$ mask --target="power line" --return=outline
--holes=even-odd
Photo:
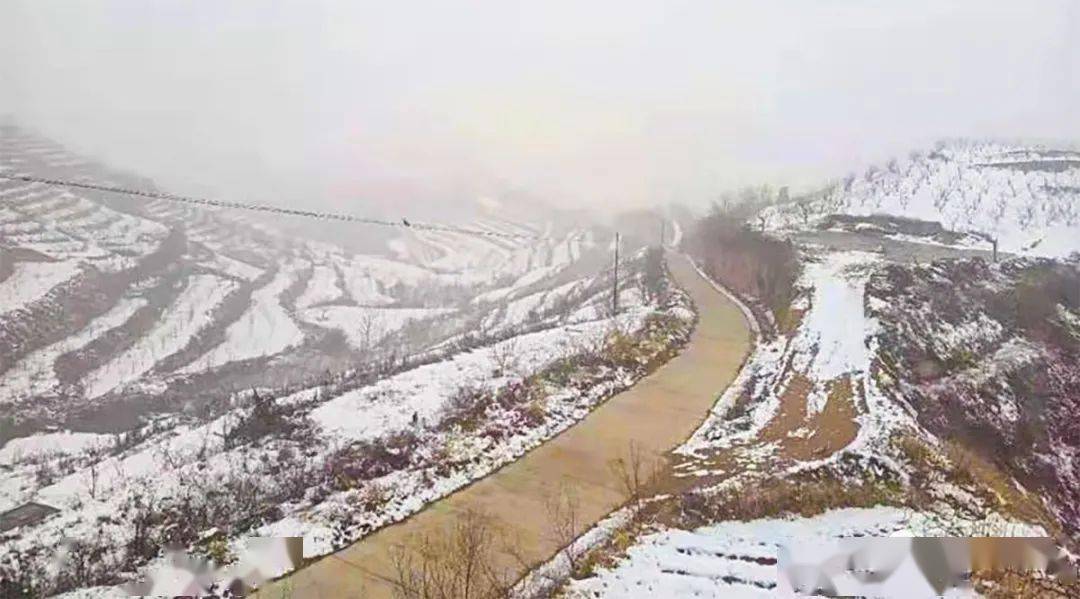
[[[508,239],[540,240],[541,236],[516,233],[510,233],[420,222],[412,222],[404,218],[400,221],[395,221],[331,212],[304,210],[253,203],[246,203],[178,195],[162,192],[91,183],[55,179],[25,175],[0,174],[0,179],[12,180],[56,186],[90,190],[155,199],[198,206],[253,211],[319,219],[440,232]]]

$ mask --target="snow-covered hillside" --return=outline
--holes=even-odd
[[[939,223],[948,231],[971,235],[956,241],[989,249],[996,238],[1001,252],[1062,258],[1080,250],[1080,151],[988,142],[952,142],[939,144],[936,149],[927,153],[913,153],[905,159],[891,161],[883,167],[873,167],[860,176],[850,175],[820,194],[771,208],[763,216],[767,227],[776,230],[791,230],[831,224],[827,217],[834,214],[862,216],[889,215]]]
[[[191,408],[219,401],[230,389],[294,384],[360,364],[423,351],[472,329],[472,324],[520,291],[563,285],[602,268],[608,259],[594,236],[603,232],[557,225],[555,212],[548,222],[518,223],[497,212],[467,224],[470,229],[523,236],[483,236],[401,227],[381,253],[359,254],[323,241],[278,233],[273,224],[241,212],[199,209],[190,205],[0,179],[0,390],[6,416],[0,430],[0,441],[57,426],[117,432],[134,423],[130,417],[116,422],[117,407],[135,415],[174,411],[178,402]],[[0,129],[0,173],[31,175],[153,190],[151,183],[75,156],[56,144],[13,127]],[[469,303],[473,296],[503,299],[484,305]],[[489,318],[486,323],[492,330],[505,324]]]

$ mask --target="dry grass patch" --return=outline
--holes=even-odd
[[[693,491],[681,494],[672,504],[673,511],[665,515],[670,525],[690,529],[722,521],[746,521],[784,515],[811,517],[821,514],[831,509],[869,507],[881,505],[910,506],[910,502],[898,482],[847,482],[831,477],[803,479],[766,479],[751,485],[730,489],[714,494]]]
[[[855,418],[858,413],[855,399],[856,389],[850,377],[846,376],[828,382],[828,398],[822,411],[810,417],[807,412],[807,401],[814,388],[814,382],[802,373],[794,373],[781,394],[779,411],[763,429],[759,437],[763,443],[779,442],[781,447],[780,455],[784,458],[800,461],[821,459],[840,451],[856,438],[858,427]],[[806,434],[799,435],[800,429],[804,429]]]

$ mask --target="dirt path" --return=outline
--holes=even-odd
[[[572,428],[495,473],[439,501],[401,523],[383,529],[338,552],[328,556],[259,592],[260,597],[382,598],[392,596],[392,588],[384,581],[393,577],[390,549],[423,534],[447,532],[465,510],[480,510],[489,516],[504,536],[517,539],[521,556],[505,556],[505,565],[524,573],[519,558],[533,566],[553,556],[558,548],[546,510],[548,498],[569,486],[578,497],[578,535],[623,503],[627,494],[609,464],[628,455],[632,442],[651,460],[660,460],[699,426],[719,395],[734,378],[750,347],[751,334],[740,308],[699,276],[687,259],[669,254],[670,269],[677,283],[691,295],[701,318],[684,352],[633,387],[609,400]]]

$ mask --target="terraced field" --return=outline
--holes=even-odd
[[[548,285],[575,263],[590,262],[590,272],[600,267],[592,234],[557,227],[517,224],[496,215],[468,224],[477,230],[544,236],[541,240],[467,236],[451,232],[402,229],[380,253],[360,254],[314,239],[282,234],[242,213],[201,209],[186,204],[0,179],[0,401],[6,415],[0,441],[55,427],[119,433],[152,413],[175,411],[178,400],[189,409],[253,385],[284,386],[393,355],[417,352],[457,336],[485,305],[469,301],[486,291],[506,301],[528,285]],[[0,129],[0,174],[19,174],[153,190],[153,183],[74,155],[60,145],[13,127]],[[425,328],[409,324],[433,320],[439,324]],[[504,324],[488,318],[487,326],[493,330]]]

